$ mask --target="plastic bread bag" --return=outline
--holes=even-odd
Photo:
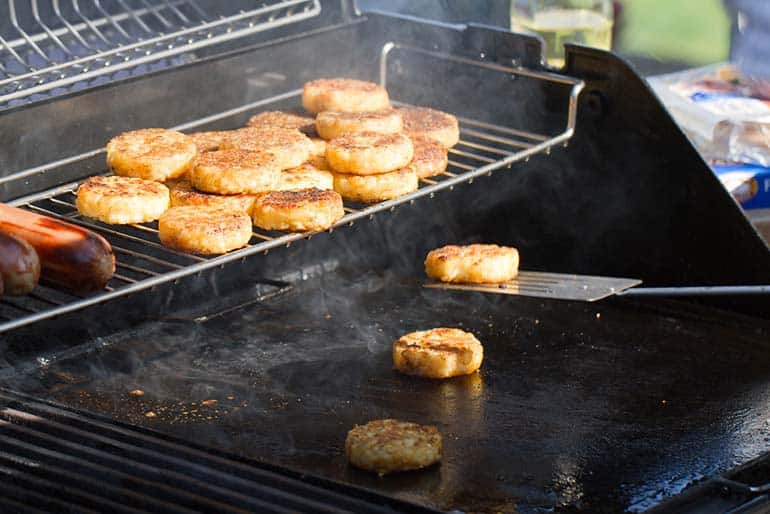
[[[691,136],[695,144],[708,156],[734,162],[752,163],[770,167],[770,82],[745,79],[733,65],[719,64],[650,78],[650,84],[676,120]]]

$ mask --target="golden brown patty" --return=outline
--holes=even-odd
[[[271,190],[276,186],[280,177],[280,170],[272,153],[234,149],[229,149],[203,153],[196,159],[194,167],[190,173],[190,180],[194,188],[201,191],[220,194],[259,193]]]
[[[374,111],[390,108],[390,104],[387,91],[374,83],[352,79],[320,79],[306,83],[303,89],[302,106],[311,113],[318,113],[324,111],[341,111],[345,112]]]
[[[107,145],[107,163],[110,169],[117,175],[141,178],[149,180],[162,181],[180,176],[188,171],[197,153],[197,149],[192,139],[188,136],[179,132],[157,128],[149,128],[123,133],[110,140]]]
[[[402,132],[403,123],[400,115],[393,109],[380,110],[382,111],[353,112],[326,111],[319,113],[316,119],[316,129],[319,136],[324,139],[329,140],[348,134],[360,132],[373,132],[387,134]]]
[[[306,163],[296,168],[282,171],[280,177],[279,181],[275,188],[278,191],[294,190],[314,188],[319,189],[333,189],[333,176],[331,172],[320,169],[309,163]]]
[[[282,111],[265,111],[252,116],[248,121],[246,126],[250,127],[267,128],[276,127],[292,129],[296,129],[308,135],[315,135],[315,120],[313,117],[294,112]]]
[[[206,193],[194,189],[192,185],[188,179],[176,179],[166,182],[166,185],[170,190],[171,207],[188,205],[199,206],[217,206],[250,213],[254,203],[255,195],[251,194],[244,194],[222,195]]]
[[[402,168],[412,161],[414,151],[412,143],[408,136],[401,134],[381,134],[373,132],[361,132],[341,136],[327,143],[326,159],[333,170],[340,173],[367,175],[384,173]]]
[[[430,137],[442,143],[445,147],[450,148],[459,142],[459,125],[456,117],[450,114],[428,108],[401,108],[396,110],[402,115],[404,125],[404,129],[410,136],[421,135]]]
[[[419,178],[425,178],[437,175],[445,171],[448,164],[448,156],[446,147],[438,141],[426,136],[417,135],[411,137],[414,148],[414,155],[412,160],[407,166],[415,171]]]
[[[348,433],[345,443],[346,454],[351,464],[359,468],[383,475],[394,472],[420,469],[435,464],[441,460],[442,452],[442,437],[435,426],[428,426],[391,419],[372,421],[364,425],[357,425]]]
[[[372,203],[392,199],[417,190],[419,185],[416,173],[408,168],[404,168],[393,172],[375,175],[355,175],[334,173],[334,188],[344,199],[359,202]]]
[[[306,231],[318,231],[327,229],[344,216],[343,203],[339,194],[331,190],[312,189],[308,189],[289,191],[275,191],[261,195],[256,199],[252,212],[252,218],[256,226],[269,230]]]
[[[80,214],[111,224],[143,223],[156,220],[169,206],[169,191],[166,186],[157,182],[133,177],[111,176],[98,176],[87,179],[77,190],[77,209]]]
[[[218,150],[222,141],[231,131],[209,131],[207,132],[197,132],[189,134],[196,146],[199,153]]]
[[[234,131],[225,138],[220,146],[221,149],[238,149],[251,151],[268,152],[274,155],[277,164],[281,170],[297,167],[310,158],[313,145],[307,136],[295,129],[275,127],[266,128],[262,127],[249,127]]]
[[[425,269],[428,276],[444,282],[467,283],[498,283],[510,280],[518,276],[519,256],[516,248],[500,246],[492,244],[472,244],[465,246],[448,245],[428,252],[425,262]]]
[[[480,368],[483,358],[483,347],[473,334],[452,328],[436,328],[429,330],[410,333],[393,342],[392,354],[394,366],[397,370],[405,374],[422,376],[429,378],[446,378],[473,373]]]
[[[312,145],[311,151],[311,155],[310,160],[314,157],[319,157],[317,156],[323,157],[325,156],[326,146],[327,146],[326,141],[318,137],[309,137],[310,141]]]
[[[247,214],[242,212],[220,207],[192,206],[181,206],[168,209],[160,218],[158,222],[158,232],[162,244],[170,248],[189,253],[202,254],[221,254],[245,246],[251,237],[252,233],[251,219]]]
[[[332,171],[327,160],[326,160],[325,156],[312,156],[307,163],[321,170]]]

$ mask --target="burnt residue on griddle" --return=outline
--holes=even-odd
[[[87,355],[61,359],[18,380],[14,386],[54,400],[248,457],[378,490],[383,493],[445,509],[534,512],[553,509],[595,512],[643,509],[680,490],[693,480],[728,468],[770,449],[767,402],[770,391],[770,363],[766,358],[770,329],[755,320],[751,330],[741,329],[742,318],[720,313],[719,322],[709,323],[696,306],[666,313],[663,303],[651,311],[621,298],[594,304],[424,289],[417,280],[390,273],[341,269],[296,282],[294,290],[261,304],[249,305],[205,323],[157,323],[125,333]],[[381,478],[349,467],[344,456],[344,437],[353,424],[386,417],[437,425],[444,437],[443,463],[431,469]],[[406,332],[442,325],[470,330],[485,344],[485,359],[480,374],[439,381],[403,376],[392,370],[391,341]]]

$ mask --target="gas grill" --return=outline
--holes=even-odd
[[[762,284],[770,282],[770,251],[641,79],[617,55],[570,45],[564,70],[545,69],[538,39],[481,26],[447,25],[357,10],[354,2],[284,1],[219,3],[199,1],[44,2],[11,0],[0,43],[0,163],[0,197],[8,203],[88,227],[109,240],[117,256],[117,273],[104,291],[78,296],[43,284],[31,295],[0,300],[0,379],[7,389],[0,395],[0,466],[7,509],[109,511],[122,504],[135,511],[471,511],[536,512],[553,509],[604,512],[671,508],[663,501],[702,479],[715,477],[671,501],[701,507],[717,495],[720,507],[763,506],[762,473],[717,476],[766,453],[770,300],[765,296],[676,300],[613,298],[594,304],[425,289],[422,262],[428,250],[447,243],[492,242],[517,246],[527,270],[638,277],[651,286]],[[86,176],[105,173],[103,145],[120,131],[159,125],[185,131],[237,129],[256,111],[298,108],[303,82],[333,75],[381,82],[398,104],[428,106],[454,113],[460,118],[461,142],[450,151],[448,173],[422,181],[418,192],[374,205],[345,203],[346,216],[328,232],[290,235],[256,230],[248,247],[216,258],[182,254],[160,246],[155,223],[111,227],[77,215],[73,191]],[[379,479],[346,466],[342,442],[351,426],[384,416],[437,425],[446,440],[443,463],[427,470]],[[481,374],[439,382],[403,377],[391,371],[390,343],[403,333],[435,326],[457,326],[474,332],[486,347]],[[154,455],[124,449],[130,447],[152,446]],[[200,481],[214,484],[197,494]]]

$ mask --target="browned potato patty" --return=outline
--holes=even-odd
[[[325,140],[318,137],[309,137],[310,141],[312,145],[311,152],[311,159],[318,156],[323,157],[325,156],[326,147],[327,145]]]
[[[269,230],[282,230],[295,232],[324,230],[330,227],[338,220],[344,216],[343,202],[339,194],[333,190],[307,189],[291,191],[275,191],[261,195],[256,199],[252,212],[252,218],[256,226]]]
[[[233,131],[225,138],[220,146],[221,149],[238,149],[250,151],[269,152],[275,156],[275,160],[280,169],[287,169],[299,166],[310,158],[313,145],[306,135],[295,129],[275,127],[249,127]]]
[[[197,132],[189,134],[196,146],[199,153],[218,150],[223,139],[227,136],[230,131],[209,131],[207,132]]]
[[[442,438],[436,427],[416,424],[393,419],[374,420],[364,425],[357,425],[348,433],[345,443],[346,454],[352,465],[365,470],[375,472],[381,476],[393,472],[421,469],[433,465],[441,460],[442,452]]]
[[[421,135],[430,137],[442,143],[445,147],[450,148],[459,142],[459,125],[456,117],[450,114],[440,111],[428,108],[423,108],[419,107],[415,108],[397,108],[403,119],[404,125],[404,129],[410,136]]]
[[[417,135],[411,137],[414,148],[414,155],[412,160],[407,166],[415,171],[419,178],[425,178],[437,175],[445,171],[448,164],[448,155],[446,147],[437,140],[425,136]]]
[[[357,175],[334,173],[334,188],[344,199],[359,202],[372,203],[396,198],[417,190],[419,186],[418,177],[414,171],[406,167],[397,171],[375,175]]]
[[[360,132],[374,132],[388,134],[401,132],[403,128],[403,123],[400,115],[393,109],[364,112],[348,112],[326,111],[319,113],[316,119],[316,129],[319,136],[324,139],[329,140],[348,134]]]
[[[250,217],[245,213],[221,207],[191,206],[182,206],[169,208],[160,218],[158,222],[158,233],[162,244],[170,248],[188,253],[201,254],[221,254],[247,245],[252,233],[252,226]]]
[[[361,175],[370,175],[390,172],[404,167],[412,160],[414,151],[412,142],[409,137],[403,134],[383,134],[372,132],[361,132],[342,136],[328,142],[325,157],[332,169],[336,172]]]
[[[312,156],[307,163],[321,170],[332,171],[330,166],[328,162],[324,156]]]
[[[133,177],[113,176],[97,176],[88,178],[77,190],[77,209],[80,214],[110,224],[142,223],[156,220],[169,206],[169,191],[166,186],[157,182]]]
[[[375,111],[390,108],[390,103],[387,91],[375,83],[358,80],[334,78],[336,79],[321,79],[312,81],[305,84],[303,90],[302,105],[307,111],[315,114],[324,111],[341,111],[346,112]]]
[[[483,347],[473,334],[452,328],[436,328],[426,331],[420,331],[407,334],[397,340],[393,344],[392,352],[394,367],[399,371],[405,374],[422,376],[429,378],[446,378],[473,373],[480,368],[483,358]]]
[[[163,181],[181,176],[188,171],[197,153],[197,147],[190,137],[179,132],[158,128],[150,128],[123,133],[110,140],[107,145],[107,163],[110,169],[117,175],[126,176],[158,181]]]
[[[202,153],[197,158],[194,167],[190,173],[190,181],[195,189],[206,192],[222,194],[259,193],[274,189],[280,177],[280,170],[272,153],[237,149],[229,149]]]
[[[170,189],[170,203],[171,207],[188,205],[199,206],[217,206],[243,212],[250,213],[254,203],[255,195],[251,194],[242,194],[224,195],[212,194],[199,191],[194,188],[188,179],[177,179],[166,182],[166,186]]]
[[[472,244],[465,246],[448,245],[429,252],[425,261],[425,269],[428,276],[444,282],[465,283],[498,283],[511,280],[518,275],[519,255],[516,248],[500,246],[492,244]]]
[[[331,172],[319,169],[310,163],[306,163],[296,168],[282,171],[280,177],[279,181],[275,189],[279,191],[307,189],[311,188],[322,189],[333,189],[333,176]]]
[[[315,135],[315,120],[313,117],[294,112],[282,111],[265,111],[252,116],[247,123],[248,127],[268,128],[277,127],[291,129],[296,129],[308,135]]]

